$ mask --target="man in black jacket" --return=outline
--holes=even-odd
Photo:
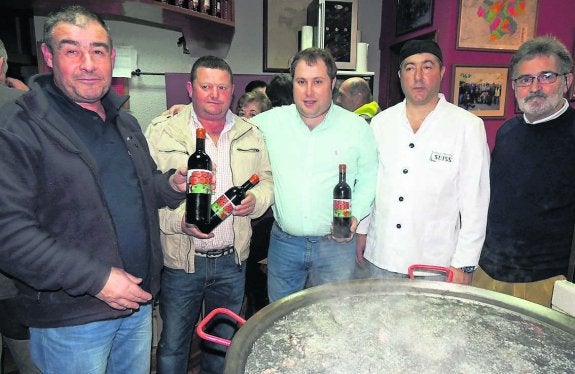
[[[43,373],[81,373],[106,371],[110,373],[148,373],[150,365],[152,297],[158,292],[162,257],[159,238],[158,208],[165,206],[176,207],[184,197],[186,169],[161,174],[149,154],[147,144],[136,119],[119,109],[128,98],[120,98],[110,90],[111,76],[115,54],[107,27],[101,18],[85,8],[72,6],[50,16],[45,23],[42,53],[53,73],[36,76],[30,82],[31,90],[15,102],[4,107],[0,113],[0,221],[0,269],[19,280],[20,298],[24,320],[30,326],[32,358]]]

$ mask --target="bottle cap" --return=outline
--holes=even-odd
[[[197,129],[196,130],[196,136],[197,138],[201,138],[205,139],[205,128],[199,128]]]
[[[346,172],[346,164],[339,164],[339,171],[342,172]]]
[[[249,179],[250,182],[255,185],[256,184],[259,182],[259,176],[257,174],[253,174]]]

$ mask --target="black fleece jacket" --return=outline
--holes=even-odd
[[[53,78],[50,73],[32,77],[30,91],[13,103],[0,109],[0,269],[18,279],[26,323],[34,327],[51,327],[68,326],[115,318],[131,313],[114,309],[94,296],[103,288],[112,267],[123,268],[112,218],[97,177],[96,163],[66,119],[49,105],[45,89]],[[158,208],[165,206],[176,207],[186,195],[172,190],[168,183],[169,173],[161,174],[149,154],[148,146],[136,119],[122,110],[116,123],[132,159],[142,190],[151,247],[150,282],[152,294],[158,293],[160,272],[163,264],[159,237]],[[103,99],[118,108],[127,100],[110,91]]]

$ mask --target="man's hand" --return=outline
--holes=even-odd
[[[367,234],[357,234],[356,245],[356,262],[361,268],[365,267],[366,259],[365,261],[364,255],[366,244]]]
[[[20,90],[25,91],[29,91],[29,87],[24,83],[21,81],[15,78],[6,77],[6,85],[9,87]]]
[[[332,236],[331,236],[334,241],[341,243],[350,242],[353,238],[358,225],[358,221],[355,217],[351,217],[350,236],[347,238],[337,238],[333,237],[333,225],[330,229]]]
[[[176,104],[174,105],[162,113],[161,115],[165,116],[170,115],[172,116],[180,112],[186,105],[184,104]]]
[[[111,307],[118,310],[133,309],[139,309],[141,303],[149,302],[152,298],[152,295],[142,289],[139,285],[143,279],[134,276],[118,268],[112,267],[109,277],[104,287],[96,296],[99,299],[105,302]]]
[[[256,199],[254,195],[251,193],[247,193],[245,198],[241,201],[240,205],[237,205],[234,209],[232,213],[233,215],[240,216],[246,216],[252,213],[255,208],[256,203]]]
[[[185,220],[185,215],[183,215],[182,220],[181,227],[183,232],[188,235],[195,237],[199,239],[206,239],[214,237],[214,233],[212,232],[208,234],[206,234],[199,230],[196,225],[191,224],[187,224]]]
[[[170,176],[169,181],[170,185],[175,191],[180,192],[186,192],[187,190],[187,168],[178,168],[175,173]]]
[[[453,271],[453,276],[452,283],[467,285],[470,285],[472,281],[473,273],[466,273],[464,272],[460,269],[452,267],[449,268]]]

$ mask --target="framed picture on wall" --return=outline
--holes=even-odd
[[[503,1],[481,0],[460,0],[458,24],[457,49],[512,51],[516,51],[522,43],[534,37],[536,29],[537,9],[538,0],[515,0]]]
[[[298,50],[299,45],[298,34],[307,21],[307,10],[310,0],[292,0],[288,1],[270,0],[263,0],[263,62],[263,72],[287,72],[289,67],[289,60]]]
[[[397,0],[396,23],[396,35],[400,35],[408,33],[432,24],[433,16],[433,0]]]
[[[465,66],[453,65],[453,103],[456,105],[469,111],[480,117],[504,117],[505,113],[507,85],[508,85],[508,67],[482,66]]]

